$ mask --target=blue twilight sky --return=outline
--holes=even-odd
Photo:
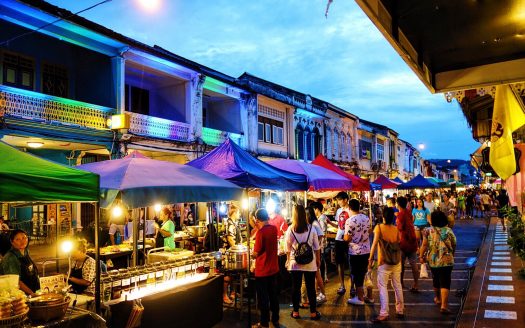
[[[467,159],[477,147],[457,102],[447,103],[442,94],[432,95],[402,60],[353,0],[333,0],[327,20],[324,15],[327,0],[149,0],[160,3],[161,9],[150,13],[139,5],[142,0],[114,0],[85,12],[82,16],[123,34],[150,45],[157,44],[179,55],[235,77],[247,72],[298,91],[306,93],[332,103],[364,119],[388,126],[400,133],[400,137],[414,145],[424,143],[427,148],[421,152],[425,158],[447,158]],[[74,12],[84,9],[100,1],[96,0],[47,0],[51,3]]]

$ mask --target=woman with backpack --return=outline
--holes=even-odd
[[[450,290],[451,280],[451,275],[454,263],[454,255],[456,247],[456,238],[451,228],[447,226],[449,222],[446,214],[441,211],[434,211],[431,215],[431,223],[432,227],[425,229],[423,233],[423,243],[420,250],[420,261],[422,265],[427,261],[431,269],[434,289],[435,293],[434,301],[436,305],[440,305],[440,312],[443,314],[450,314],[451,312],[448,308],[448,298]]]
[[[374,238],[369,259],[368,270],[371,271],[374,263],[374,255],[377,249],[377,259],[378,263],[377,282],[379,291],[381,308],[378,316],[372,319],[373,322],[381,322],[389,319],[389,299],[387,286],[390,278],[391,278],[396,300],[395,306],[396,308],[396,315],[399,319],[404,317],[404,303],[401,279],[401,262],[400,233],[396,226],[394,226],[395,216],[393,208],[385,207],[383,211],[383,223],[376,225],[374,232]]]
[[[320,265],[320,248],[317,233],[307,222],[305,208],[301,205],[294,205],[292,215],[292,224],[288,229],[285,235],[287,258],[286,266],[292,276],[292,294],[293,310],[290,316],[295,319],[300,319],[299,309],[300,305],[302,279],[304,274],[310,310],[310,316],[311,320],[319,320],[321,315],[316,308],[316,298],[315,279],[317,270]]]

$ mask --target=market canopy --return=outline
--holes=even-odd
[[[448,187],[448,183],[443,180],[435,177],[426,177],[427,180],[439,187],[444,187],[442,188]]]
[[[269,161],[268,163],[277,168],[290,172],[306,176],[308,184],[309,191],[314,191],[345,190],[350,190],[352,186],[351,180],[325,168],[320,166],[296,160],[283,159],[281,160],[277,160]]]
[[[98,175],[73,168],[43,159],[34,155],[21,151],[1,141],[0,142],[0,202],[38,203],[53,202],[97,202],[99,198],[99,179]]]
[[[438,188],[438,186],[425,178],[421,175],[419,174],[411,180],[405,183],[400,184],[397,188],[401,190],[404,189],[431,189]]]
[[[405,182],[399,178],[399,176],[395,178],[391,181],[398,183],[399,184],[401,184]]]
[[[245,151],[230,139],[228,139],[221,145],[207,154],[186,164],[193,167],[204,170],[224,179],[232,182],[244,188],[256,188],[289,191],[308,190],[307,180],[305,176],[285,171],[272,166],[254,157]]]
[[[396,189],[399,184],[389,179],[382,175],[378,175],[380,176],[374,181],[373,180],[373,184],[379,185],[381,189]]]
[[[80,165],[79,169],[99,174],[101,194],[100,206],[105,208],[110,206],[116,199],[120,199],[127,207],[132,208],[151,206],[158,203],[163,204],[190,202],[205,202],[238,199],[242,198],[242,189],[231,183],[202,170],[190,166],[147,158],[135,152],[125,158]]]
[[[338,173],[338,174],[348,178],[352,183],[352,189],[350,190],[357,191],[370,191],[371,189],[370,183],[366,180],[346,172],[334,164],[320,153],[312,162],[312,164],[318,165],[323,167],[331,171]]]

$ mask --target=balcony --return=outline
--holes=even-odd
[[[0,85],[0,114],[3,113],[7,117],[19,118],[49,124],[69,126],[100,130],[107,130],[106,122],[108,118],[114,111],[114,109],[73,100],[64,98],[57,97],[21,89]]]
[[[170,120],[151,116],[128,112],[127,112],[130,116],[130,127],[128,131],[133,134],[144,136],[179,141],[186,142],[190,141],[190,124]]]
[[[242,136],[239,134],[228,132],[213,129],[204,127],[202,129],[202,138],[205,143],[209,145],[216,146],[220,145],[228,138],[232,139],[236,144],[240,145],[241,140]]]

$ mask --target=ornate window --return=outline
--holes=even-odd
[[[321,137],[318,127],[314,128],[313,132],[314,138],[313,136],[314,148],[314,152],[312,160],[318,155],[321,153],[322,145],[322,135]]]
[[[296,159],[304,159],[304,137],[305,133],[300,125],[298,125],[295,131],[296,139],[295,137],[296,143]]]
[[[280,145],[284,145],[284,137],[283,122],[262,116],[258,116],[258,140],[266,143],[270,143]]]
[[[376,146],[376,155],[377,160],[385,161],[384,160],[384,146],[383,144],[378,142]]]
[[[67,98],[69,89],[68,87],[69,83],[68,76],[68,72],[66,68],[58,65],[48,64],[43,64],[42,71],[42,92],[46,94],[55,96],[60,97]]]

